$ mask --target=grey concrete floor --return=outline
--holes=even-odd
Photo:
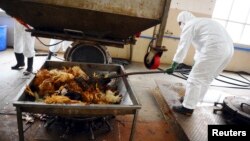
[[[142,106],[141,110],[139,112],[139,119],[136,132],[135,139],[137,141],[155,140],[158,141],[173,140],[178,140],[178,133],[171,129],[170,125],[166,122],[160,109],[151,92],[157,87],[157,82],[166,82],[174,84],[182,83],[184,87],[186,82],[186,81],[168,74],[158,74],[138,75],[128,76],[129,81]],[[16,63],[12,49],[7,49],[7,50],[0,52],[0,81],[1,79],[0,86],[0,105],[1,105],[0,112],[4,113],[6,112],[11,113],[15,113],[15,109],[12,105],[12,103],[15,99],[17,94],[23,86],[27,84],[29,77],[24,77],[22,73],[24,71],[19,71],[11,70],[10,67]],[[250,97],[249,89],[237,89],[217,87],[210,87],[209,92],[206,97],[207,101],[206,103],[211,104],[214,102],[222,101],[224,97],[229,95]],[[0,128],[0,135],[1,133],[0,140],[3,141],[10,141],[17,140],[17,135],[18,137],[16,126],[15,116],[7,115],[0,115],[0,125],[5,128]],[[149,71],[144,67],[143,63],[138,63],[134,62],[124,67],[125,67],[126,72]],[[118,140],[127,140],[129,135],[130,128],[120,126],[118,134],[125,137]],[[47,57],[35,57],[34,64],[34,71],[37,71],[43,63]],[[126,123],[132,119],[126,116],[118,117],[118,118],[125,123]],[[227,86],[231,86],[229,85],[215,80],[212,84],[214,85]],[[222,73],[228,76],[232,76],[234,78],[241,79],[243,82],[242,78],[237,75],[230,73]],[[164,69],[168,67],[168,65],[161,65],[160,67]],[[58,61],[60,60],[54,57],[51,59]],[[250,80],[250,76],[244,75],[248,79]],[[58,57],[62,57],[62,55],[58,55]],[[33,140],[30,138],[27,140]]]
[[[150,77],[141,75],[139,76],[132,76],[128,78],[132,87],[140,102],[143,108],[139,111],[139,115],[137,123],[137,128],[135,132],[135,141],[150,141],[152,140],[163,141],[167,139],[172,140],[177,140],[176,134],[170,127],[164,119],[161,112],[158,107],[151,93],[151,90],[156,87],[155,81],[151,81],[153,77],[160,78],[160,76],[156,75],[150,75]],[[24,70],[19,71],[10,69],[13,64],[14,66],[16,62],[12,49],[8,49],[0,53],[0,66],[1,64],[0,71],[0,87],[3,91],[0,91],[0,106],[1,104],[0,112],[3,114],[0,114],[0,126],[2,125],[0,132],[1,135],[0,138],[1,141],[13,141],[18,140],[18,136],[16,119],[15,112],[15,108],[12,104],[15,100],[17,95],[22,87],[28,84],[30,77],[24,76],[22,74]],[[100,138],[100,140],[111,140],[118,141],[116,140],[127,141],[129,138],[131,127],[132,117],[128,115],[123,116],[117,116],[117,125],[116,129],[113,134],[109,135],[106,137]],[[49,140],[49,137],[41,130],[42,126],[39,122],[35,122],[25,133],[25,139],[29,141],[32,140],[43,137],[43,140]],[[132,63],[131,65],[125,66],[127,72],[132,71],[146,71],[141,63]],[[44,55],[43,57],[35,57],[34,62],[34,73],[39,69],[46,59]],[[52,60],[59,61],[57,58],[53,57]],[[59,53],[58,57],[63,57]]]

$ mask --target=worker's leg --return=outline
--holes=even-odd
[[[31,58],[27,58],[27,64],[28,64],[27,68],[25,72],[23,72],[24,75],[28,75],[33,72],[33,57],[29,57]]]
[[[24,47],[23,40],[23,36],[25,35],[23,35],[25,31],[24,32],[24,27],[17,22],[15,22],[14,37],[14,50],[15,56],[17,63],[16,65],[11,67],[12,69],[16,69],[17,70],[22,69],[25,65],[23,51],[23,45]]]
[[[222,62],[221,58],[211,58],[207,59],[207,58],[204,54],[205,58],[201,55],[194,65],[189,75],[189,77],[187,81],[186,90],[184,100],[182,104],[182,106],[177,106],[173,107],[173,110],[176,112],[181,113],[187,115],[191,115],[196,106],[200,100],[201,97],[205,97],[204,96],[208,89],[211,82],[212,82],[214,75],[214,74],[219,67],[223,61]]]
[[[183,103],[183,106],[190,109],[195,109],[195,108],[197,104],[200,100],[200,98],[204,96],[208,89],[211,82],[212,82],[213,78],[213,73],[215,72],[215,68],[217,68],[218,64],[214,64],[209,60],[202,58],[202,56],[200,56],[200,57],[195,63],[189,75],[189,77],[187,81],[185,96]]]
[[[204,99],[205,95],[206,94],[210,84],[212,83],[213,79],[217,77],[225,68],[230,62],[233,55],[233,48],[232,50],[228,50],[228,54],[230,54],[224,57],[226,58],[222,58],[221,61],[218,61],[220,59],[216,59],[218,62],[219,63],[215,66],[214,67],[214,72],[213,76],[207,78],[207,83],[206,83],[203,85],[202,85],[200,93],[200,101],[202,101]]]
[[[200,91],[200,97],[199,101],[203,101],[204,98],[209,88],[210,84],[211,83],[203,85],[202,84]]]
[[[49,52],[47,58],[47,60],[50,60],[53,55],[57,52],[58,52],[61,47],[62,43],[59,43],[60,42],[62,41],[55,39],[51,39],[50,41],[50,45],[56,44],[56,45],[49,47]],[[59,44],[57,44],[58,42]]]
[[[50,51],[49,52],[47,58],[47,60],[50,60],[54,53]]]
[[[209,86],[213,80],[226,66],[230,61],[232,57],[233,53],[233,48],[230,47],[232,46],[228,46],[225,50],[224,45],[218,47],[218,48],[223,50],[217,50],[219,51],[211,50],[207,50],[203,51],[206,53],[200,53],[197,60],[194,65],[189,75],[189,77],[187,81],[186,91],[184,99],[183,104],[182,106],[174,107],[173,108],[174,111],[184,114],[189,115],[193,113],[192,109],[196,109],[195,108],[200,99],[204,97],[209,87]]]
[[[195,109],[197,104],[200,100],[202,93],[204,93],[203,97],[208,89],[208,87],[205,87],[210,85],[206,83],[203,83],[197,79],[191,79],[193,80],[188,79],[186,86],[186,90],[184,100],[182,104],[182,106],[174,106],[173,109],[176,112],[181,113],[187,115],[191,115],[193,113],[193,109]]]
[[[52,53],[58,52],[61,47],[63,42],[62,42],[61,41],[62,40],[52,39],[50,41],[50,45],[57,44],[56,45],[50,47],[49,50],[49,51],[54,52]],[[60,43],[58,42],[61,42],[61,43]],[[58,44],[56,43],[58,43],[60,44]]]
[[[191,82],[187,82],[186,89],[185,97],[183,102],[183,106],[190,109],[195,109],[196,105],[199,101],[201,86],[199,83]]]
[[[189,75],[187,82],[185,97],[183,102],[183,106],[190,109],[195,109],[196,106],[199,101],[203,99],[208,90],[209,86],[215,77],[216,76],[224,69],[230,60],[231,59],[231,55],[230,57],[226,56],[225,57],[221,56],[209,57],[211,58],[203,57],[201,56],[197,62],[194,66],[192,70]]]
[[[25,33],[24,43],[25,47],[24,45],[24,51],[23,51],[26,58],[27,56],[27,63],[28,65],[26,71],[25,70],[24,75],[30,75],[28,74],[32,73],[33,69],[33,59],[35,55],[35,49],[34,51],[35,43],[35,38],[31,36],[32,35],[28,32]]]
[[[15,53],[15,56],[17,63],[16,65],[11,67],[11,69],[18,70],[23,69],[25,65],[24,61],[24,57],[23,53]]]

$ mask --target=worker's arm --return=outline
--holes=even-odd
[[[166,69],[165,72],[169,74],[172,74],[178,66],[178,63],[177,62],[173,62],[173,63],[170,68]]]
[[[194,34],[193,25],[191,22],[190,24],[186,25],[183,30],[181,34],[180,41],[178,45],[178,46],[177,50],[173,59],[173,63],[172,63],[171,67],[165,70],[166,73],[171,74],[174,72],[177,67],[179,63],[182,63],[187,54],[188,50],[193,39]]]
[[[194,27],[193,23],[187,23],[187,24],[182,31],[180,38],[180,39],[177,50],[173,59],[173,61],[178,63],[182,63],[186,56],[192,41],[194,36]]]

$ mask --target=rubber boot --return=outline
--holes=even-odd
[[[49,52],[49,53],[47,57],[47,61],[48,59],[49,61],[54,53],[50,51]]]
[[[23,74],[26,75],[28,75],[32,73],[33,69],[33,57],[31,57],[27,59],[28,65],[27,69],[26,70]]]
[[[192,109],[185,108],[185,107],[181,105],[179,106],[173,106],[173,111],[178,113],[183,114],[187,116],[191,116],[194,110]]]
[[[25,65],[24,58],[24,57],[23,53],[15,53],[15,55],[17,63],[16,65],[11,67],[11,69],[18,70],[23,69]]]

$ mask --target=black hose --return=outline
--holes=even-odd
[[[174,74],[170,74],[172,75],[179,78],[180,78],[184,80],[188,80],[185,78]]]
[[[225,83],[237,86],[242,87],[250,87],[250,85],[242,85],[234,83],[233,83],[219,79],[220,78],[215,78],[215,80]],[[185,77],[185,73],[181,73],[185,78],[189,78],[186,76]],[[235,79],[231,78],[233,80],[237,81],[237,79]],[[229,77],[225,76],[222,77],[229,78],[230,79]],[[240,83],[240,80],[239,81]]]
[[[250,82],[250,80],[245,77],[239,73],[237,72],[238,75],[249,82]]]
[[[37,40],[43,45],[47,47],[49,47],[57,45],[63,42],[65,40],[62,40],[54,44],[50,45],[48,45],[44,43],[39,39],[41,38],[36,37]]]
[[[218,75],[229,79],[243,83],[250,85],[250,83],[246,82],[236,79],[223,75],[219,74],[221,75]]]
[[[184,78],[188,79],[188,77],[184,74],[186,73],[180,73]]]
[[[224,75],[220,75],[220,76],[233,80],[243,83],[247,84],[249,85],[242,85],[230,82],[222,80],[218,78],[215,78],[215,80],[223,82],[229,84],[241,87],[250,87],[250,83],[247,83],[243,81],[241,81],[237,79],[232,78]],[[188,77],[184,75],[186,74],[187,75],[190,73],[184,73],[186,72],[180,74],[182,75],[186,78],[188,78]]]
[[[165,70],[161,68],[157,68],[158,70],[163,71]]]
[[[242,87],[250,87],[250,85],[242,85],[234,83],[233,83],[226,81],[216,78],[214,79],[228,84],[229,84]]]
[[[219,81],[229,84],[239,86],[239,87],[225,86],[211,85],[209,86],[219,87],[228,88],[243,89],[250,89],[250,85],[242,85],[234,83],[233,83],[226,81],[216,78],[214,78],[218,81]],[[222,77],[228,78],[236,81],[238,80],[233,78],[232,78],[222,75]],[[186,78],[187,78],[189,77],[185,76],[185,74],[188,75],[188,73],[181,73],[182,76]],[[237,81],[241,82],[240,80]]]
[[[59,57],[55,56],[54,57],[62,61],[64,61],[66,60]]]
[[[210,85],[210,86],[219,87],[227,88],[242,89],[250,89],[250,85],[242,85],[234,83],[229,82],[216,78],[214,78],[218,81],[219,81],[229,84],[238,86],[240,87],[225,86],[214,85]],[[188,80],[186,79],[189,77],[185,76],[189,74],[188,69],[179,69],[178,71],[183,77],[173,74],[172,75],[176,77],[180,78],[184,80]],[[248,84],[250,84],[243,81],[238,80],[233,78],[222,75],[220,75],[220,76],[233,80],[244,83]],[[164,71],[163,69],[159,68],[157,69],[163,71]],[[182,70],[184,71],[181,71]]]
[[[152,39],[149,43],[149,45],[148,45],[146,53],[149,53],[150,49],[150,48],[153,44],[154,39]]]
[[[238,87],[226,86],[212,85],[209,86],[218,87],[228,88],[237,89],[250,89],[250,87],[247,88],[243,87]]]
[[[186,80],[188,80],[184,77],[182,77],[173,73],[174,74],[170,74],[168,75],[172,75],[181,79]],[[159,70],[164,71],[164,70],[160,68],[156,68]],[[180,71],[176,71],[180,73],[182,72]]]

